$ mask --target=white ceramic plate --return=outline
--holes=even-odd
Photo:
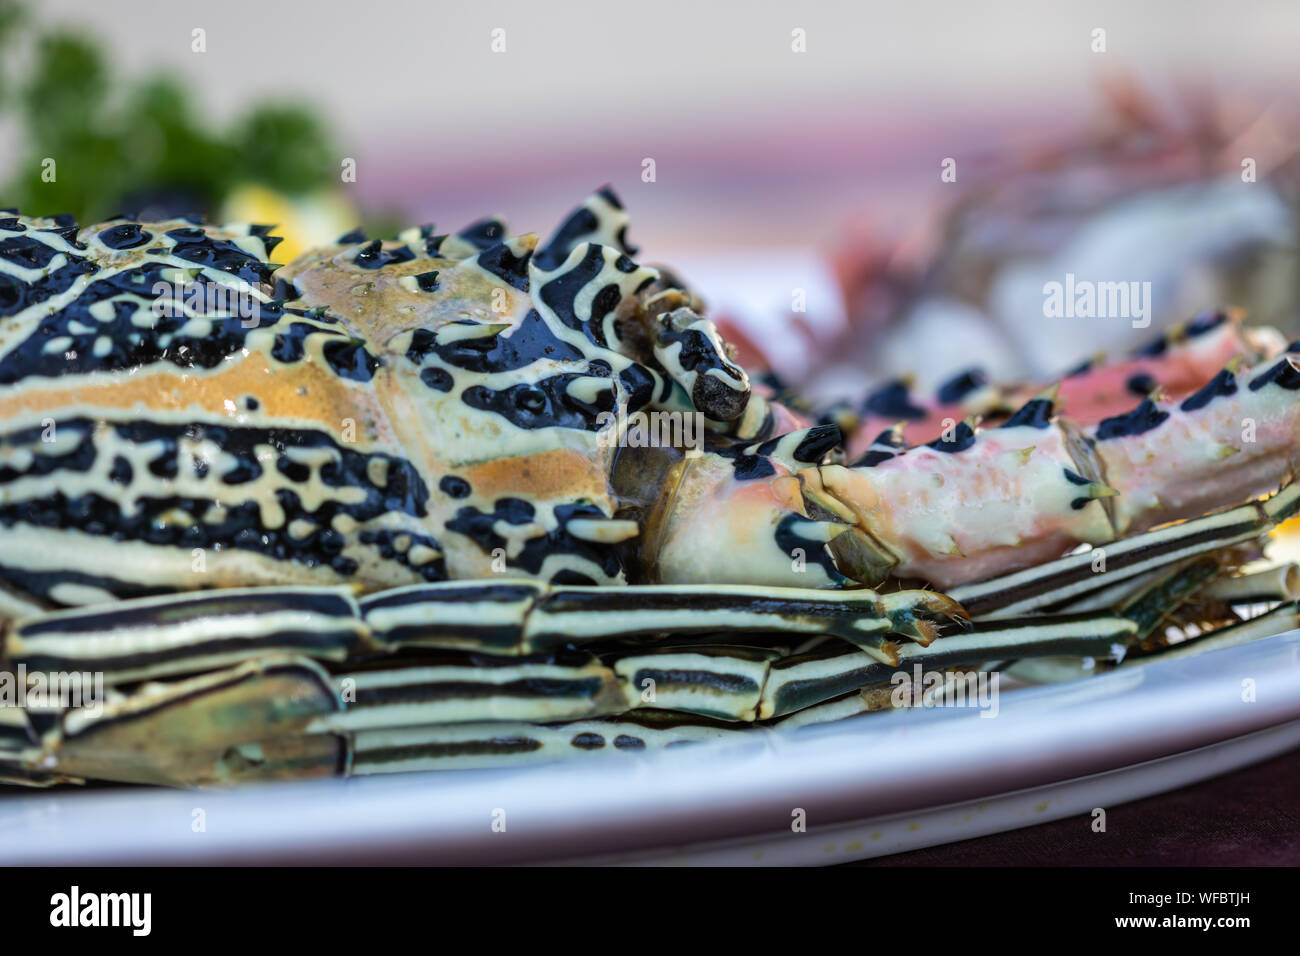
[[[935,708],[870,714],[785,735],[757,734],[745,741],[645,754],[602,754],[582,761],[504,771],[470,771],[271,785],[221,793],[136,789],[78,792],[11,791],[0,798],[0,864],[74,864],[272,862],[530,863],[564,861],[686,863],[822,863],[864,858],[991,833],[1109,807],[1244,766],[1300,745],[1300,630],[1241,646],[1074,682],[1003,693],[995,719],[967,709]],[[791,828],[799,810],[807,820],[806,833]]]

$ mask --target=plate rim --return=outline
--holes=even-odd
[[[268,784],[226,791],[119,791],[11,796],[0,801],[0,864],[152,862],[175,864],[263,861],[316,863],[389,857],[435,863],[510,863],[579,858],[663,846],[715,842],[789,827],[792,807],[805,809],[811,827],[942,805],[1093,774],[1187,751],[1300,719],[1300,628],[1241,646],[1128,668],[1078,681],[1018,690],[1001,699],[999,720],[930,709],[876,713],[789,733],[754,734],[754,739],[636,755],[625,754],[502,770],[447,771],[387,777]],[[194,807],[206,808],[207,832],[189,833]],[[1254,680],[1255,702],[1239,699],[1242,673]],[[986,725],[979,733],[953,733],[962,719]],[[505,810],[506,832],[492,831],[494,810]]]

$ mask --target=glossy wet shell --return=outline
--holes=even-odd
[[[378,353],[373,382],[401,444],[431,478],[427,505],[452,577],[474,579],[509,569],[567,583],[608,583],[624,577],[612,546],[636,534],[636,524],[612,521],[617,506],[608,483],[613,450],[598,439],[602,416],[621,403],[639,408],[648,402],[658,386],[639,364],[587,336],[588,323],[614,319],[633,305],[635,293],[657,276],[609,246],[584,246],[547,273],[536,264],[536,236],[499,241],[500,224],[488,223],[459,237],[440,237],[415,229],[388,243],[371,242],[318,250],[278,274],[297,297],[289,306],[322,309]]]
[[[384,241],[353,234],[278,271],[265,262],[274,241],[262,227],[116,221],[80,230],[64,220],[0,219],[0,670],[100,675],[110,689],[105,708],[0,707],[0,778],[39,782],[91,778],[187,784],[474,765],[670,745],[718,736],[729,722],[820,719],[809,709],[826,700],[837,715],[868,709],[897,669],[1064,655],[1107,660],[1150,649],[1154,631],[1200,588],[1249,559],[1260,538],[1300,509],[1300,486],[1203,518],[1201,512],[1273,490],[1298,469],[1300,363],[1292,353],[1243,372],[1235,363],[1178,405],[1155,400],[1083,428],[1058,419],[1051,392],[1035,396],[996,430],[960,425],[930,444],[906,449],[900,429],[878,436],[865,457],[846,466],[825,461],[841,436],[833,423],[776,436],[779,411],[755,395],[691,293],[628,257],[621,206],[605,191],[587,200],[545,244],[486,220],[447,238],[421,227]],[[703,415],[704,450],[650,447],[606,418],[643,408]],[[1213,640],[1242,638],[1226,605],[1215,600],[1185,612]],[[1089,552],[1059,556],[1079,541],[1106,544],[1103,574]],[[949,588],[951,595],[897,585],[912,576]],[[1171,518],[1191,519],[1116,541],[1115,537]],[[1289,583],[1264,599],[1296,600]]]
[[[276,273],[266,260],[275,241],[264,227],[116,221],[80,229],[63,220],[0,217],[0,614],[19,617],[42,608],[201,588],[283,584],[345,584],[364,590],[509,572],[565,583],[607,583],[624,579],[615,547],[637,531],[636,524],[617,520],[608,478],[612,450],[597,440],[598,416],[622,403],[634,409],[673,394],[674,383],[618,352],[617,324],[657,273],[632,262],[617,244],[625,221],[614,197],[598,196],[539,253],[533,235],[507,239],[501,223],[487,220],[448,238],[417,228],[385,243],[353,235]]]

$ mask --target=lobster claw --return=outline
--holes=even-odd
[[[859,524],[854,511],[828,491],[821,483],[821,468],[809,468],[799,472],[800,488],[805,508],[811,517],[838,523],[845,530],[828,542],[827,549],[840,573],[852,580],[874,587],[884,582],[899,563],[899,558]]]

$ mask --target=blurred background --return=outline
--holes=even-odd
[[[972,362],[999,376],[1050,375],[1097,350],[1130,348],[1136,335],[1129,322],[1060,323],[1043,318],[1041,281],[1069,272],[1153,283],[1157,327],[1214,305],[1244,305],[1262,320],[1293,327],[1296,312],[1295,57],[1300,8],[1295,2],[907,2],[615,3],[579,0],[562,4],[225,0],[219,4],[153,0],[0,2],[0,205],[89,219],[127,210],[186,211],[282,224],[289,252],[363,224],[375,234],[427,220],[449,230],[494,213],[520,231],[546,232],[593,188],[610,182],[626,202],[643,260],[671,262],[726,320],[746,359],[825,393],[908,372],[927,388]],[[57,181],[42,181],[43,159],[57,160]],[[355,182],[340,181],[343,160],[355,159]],[[943,160],[955,159],[955,182],[941,179]],[[1255,161],[1255,180],[1243,181],[1242,157]]]

